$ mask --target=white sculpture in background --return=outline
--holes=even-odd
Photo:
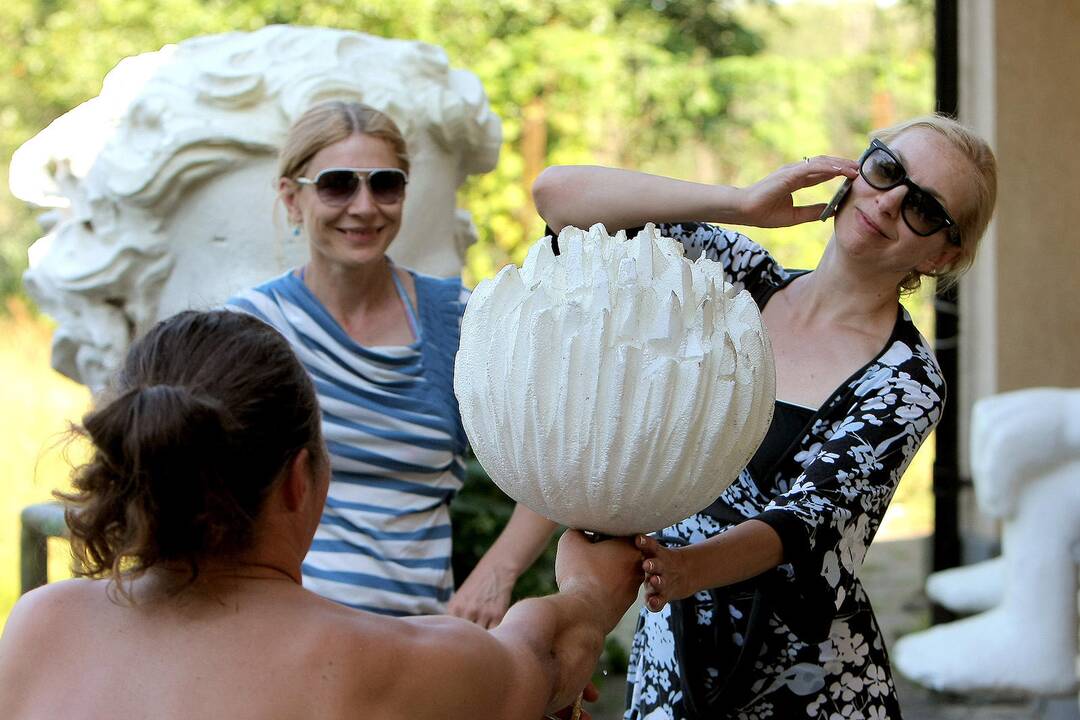
[[[560,255],[555,256],[547,237],[532,246],[521,270],[511,265],[476,288],[465,311],[455,370],[455,388],[466,432],[479,461],[508,496],[562,525],[618,536],[661,529],[709,505],[738,475],[760,443],[771,419],[775,396],[773,356],[757,306],[746,291],[738,292],[725,282],[719,265],[709,260],[688,261],[677,241],[661,237],[651,224],[630,242],[621,231],[614,239],[598,224],[587,233],[568,227],[559,234]]]
[[[361,101],[386,113],[398,123],[409,145],[412,169],[402,229],[390,251],[398,262],[433,275],[459,274],[466,248],[476,237],[469,215],[456,208],[456,191],[469,174],[487,172],[496,165],[502,130],[475,75],[450,68],[443,50],[424,43],[386,39],[331,29],[273,26],[254,32],[199,37],[121,61],[105,79],[102,93],[57,120],[15,152],[10,171],[12,193],[26,201],[55,211],[46,217],[48,234],[32,246],[25,286],[40,306],[60,323],[54,338],[53,366],[65,374],[96,388],[118,363],[134,334],[179,309],[215,305],[242,288],[254,285],[306,260],[307,240],[293,236],[275,202],[275,155],[291,121],[315,102],[335,98]]]
[[[935,690],[958,692],[1015,692],[1047,696],[1076,692],[1077,622],[1077,571],[1075,550],[1080,539],[1080,389],[1038,388],[996,395],[977,402],[972,412],[971,465],[978,504],[984,513],[1003,520],[1002,556],[999,561],[932,577],[936,595],[955,608],[989,609],[980,614],[899,639],[893,653],[895,666],[907,676]],[[968,590],[960,586],[971,581],[975,582]]]
[[[934,573],[929,576],[926,583],[926,595],[935,603],[955,613],[964,614],[978,613],[992,608],[999,604],[1002,598],[1005,583],[1006,565],[1004,557],[998,556],[987,560]]]

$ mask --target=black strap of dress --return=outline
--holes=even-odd
[[[712,608],[712,622],[701,624],[697,618],[697,609],[702,602],[692,597],[671,604],[672,626],[676,656],[679,664],[684,706],[688,718],[715,718],[726,708],[730,708],[737,693],[744,692],[750,683],[755,660],[759,655],[768,631],[768,620],[774,611],[777,588],[773,582],[774,574],[767,572],[733,587],[712,588],[707,591]],[[778,401],[767,434],[747,467],[754,478],[766,478],[800,438],[815,413],[813,409]],[[753,593],[742,646],[735,645],[732,640],[735,630],[726,605],[733,593]],[[719,499],[702,512],[725,524],[738,524],[747,518]],[[670,545],[686,545],[681,539],[664,536],[660,539]],[[718,668],[720,676],[712,674]]]
[[[732,640],[733,629],[726,605],[728,595],[725,588],[708,589],[714,619],[706,624],[699,624],[697,618],[698,601],[691,597],[671,604],[671,624],[686,717],[690,719],[720,718],[724,709],[732,707],[737,693],[744,692],[751,682],[754,662],[760,653],[768,627],[768,619],[772,613],[771,594],[758,583],[753,588],[753,597],[742,645],[737,647]],[[713,669],[719,669],[720,675],[713,675]]]
[[[713,620],[706,623],[698,623],[697,610],[702,601],[693,596],[671,603],[671,625],[686,717],[690,720],[715,718],[732,705],[735,694],[749,687],[754,661],[760,653],[768,627],[768,619],[772,612],[772,594],[766,590],[763,582],[756,582],[760,577],[738,584],[754,593],[742,646],[737,646],[731,641],[735,630],[726,606],[732,587],[712,588],[708,590]],[[660,535],[658,539],[667,546],[681,547],[690,544],[680,538]],[[720,669],[720,676],[712,674],[713,669]]]

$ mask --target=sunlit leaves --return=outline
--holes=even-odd
[[[254,29],[273,23],[320,25],[429,42],[444,47],[452,65],[472,70],[484,84],[494,111],[503,119],[505,141],[498,167],[486,176],[471,179],[461,190],[461,204],[472,212],[481,240],[469,253],[466,277],[472,282],[521,257],[544,227],[532,210],[528,186],[539,164],[595,162],[647,169],[705,181],[749,183],[780,164],[811,153],[855,154],[864,134],[882,118],[929,110],[932,66],[929,11],[925,0],[911,0],[884,10],[870,0],[834,5],[771,3],[764,0],[390,0],[300,2],[296,0],[9,0],[0,5],[0,149],[3,159],[56,116],[99,92],[103,75],[123,57],[201,34]],[[6,195],[0,198],[0,292],[15,287],[26,247],[36,234],[32,214]],[[776,234],[780,249],[805,262],[815,260],[824,227],[816,225]],[[830,192],[823,187],[813,201]]]

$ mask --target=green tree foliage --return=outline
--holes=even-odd
[[[98,92],[104,75],[121,58],[199,34],[255,29],[269,23],[284,22],[354,29],[379,35],[418,39],[443,46],[455,65],[472,69],[485,84],[495,111],[503,118],[506,140],[502,161],[495,172],[474,180],[464,191],[463,201],[474,212],[482,240],[470,257],[470,279],[476,281],[510,260],[520,261],[528,244],[541,230],[527,191],[536,175],[550,160],[581,161],[597,155],[629,166],[649,154],[674,149],[723,116],[710,66],[718,58],[756,50],[759,40],[736,22],[732,0],[706,3],[676,0],[659,5],[633,0],[372,0],[359,5],[335,1],[319,3],[252,1],[238,3],[197,0],[9,0],[2,11],[0,66],[11,70],[0,84],[0,156],[7,159],[14,149],[55,117]],[[0,291],[11,292],[24,265],[23,252],[35,233],[29,213],[5,196],[0,216],[3,244]]]
[[[15,148],[58,115],[97,93],[105,73],[121,58],[199,34],[252,29],[279,22],[329,26],[431,42],[445,48],[453,64],[474,71],[486,86],[494,110],[503,118],[506,142],[498,169],[466,185],[461,202],[474,212],[481,240],[470,252],[466,277],[470,283],[491,274],[508,261],[519,261],[542,227],[533,210],[527,189],[543,165],[561,162],[601,162],[668,172],[708,181],[747,182],[783,162],[819,152],[857,153],[859,137],[876,122],[929,108],[931,10],[926,0],[908,0],[902,5],[878,7],[872,0],[774,5],[766,0],[374,0],[359,4],[335,0],[314,4],[291,0],[7,0],[0,15],[0,171]],[[25,263],[25,249],[37,232],[31,212],[5,194],[0,200],[0,295],[13,291]],[[776,236],[806,262],[813,259],[799,232]]]

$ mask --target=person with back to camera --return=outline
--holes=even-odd
[[[16,605],[0,639],[0,704],[5,718],[324,718],[533,718],[569,704],[588,680],[606,635],[633,601],[641,578],[641,553],[627,540],[590,544],[576,530],[564,533],[555,564],[560,593],[515,604],[498,627],[489,631],[453,616],[392,618],[343,607],[301,587],[301,564],[319,524],[330,475],[314,387],[286,341],[274,329],[250,315],[228,311],[185,312],[159,323],[134,345],[107,395],[84,417],[80,431],[92,442],[92,458],[75,472],[73,492],[64,496],[74,552],[91,577],[52,583],[26,594]]]
[[[820,156],[784,167],[748,188],[703,185],[627,171],[592,167],[556,167],[545,170],[533,186],[537,207],[552,229],[604,222],[611,230],[658,222],[663,233],[680,241],[691,259],[703,255],[722,264],[731,283],[750,292],[761,310],[775,354],[777,400],[772,425],[750,464],[712,506],[653,537],[638,536],[646,579],[645,603],[631,653],[626,719],[852,717],[898,720],[900,713],[884,642],[857,572],[904,470],[941,415],[946,392],[936,359],[898,300],[926,275],[948,284],[970,265],[993,210],[996,192],[995,159],[986,142],[945,116],[926,116],[878,132],[859,161]],[[686,218],[764,227],[790,226],[819,218],[825,205],[795,207],[792,192],[843,175],[847,192],[821,260],[813,272],[789,271],[744,235]]]
[[[332,478],[325,511],[303,571],[305,587],[348,606],[393,615],[450,613],[492,628],[508,607],[515,580],[541,553],[556,525],[519,505],[501,535],[452,598],[450,501],[463,482],[466,442],[453,389],[453,366],[467,293],[458,278],[438,279],[396,266],[385,253],[400,228],[410,163],[402,134],[388,115],[356,102],[330,101],[313,106],[293,123],[280,153],[278,190],[290,223],[310,241],[309,263],[231,299],[227,306],[255,314],[283,332],[313,379],[323,412],[323,427],[331,457]]]

